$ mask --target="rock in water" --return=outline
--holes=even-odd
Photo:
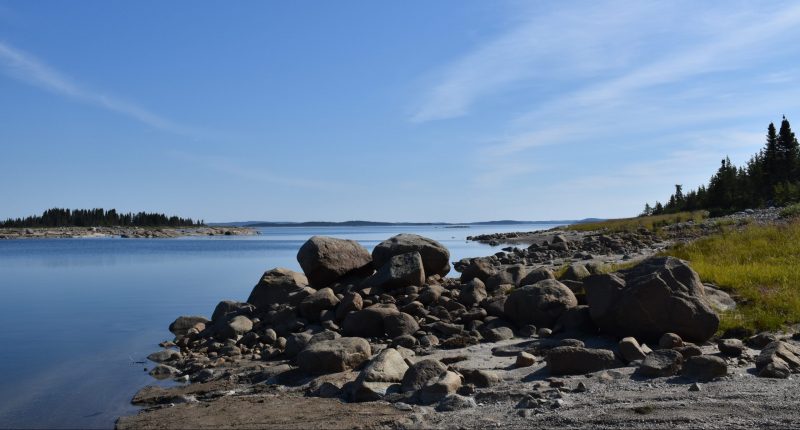
[[[389,291],[410,286],[422,286],[425,282],[426,273],[423,268],[423,262],[419,253],[416,251],[393,256],[384,264],[379,268],[377,272],[362,282],[361,288],[379,288],[384,291]]]
[[[394,256],[410,252],[418,252],[421,257],[424,268],[424,273],[428,276],[436,275],[445,276],[450,270],[450,265],[449,261],[450,255],[448,250],[440,243],[428,238],[413,234],[400,234],[382,242],[375,247],[372,253],[372,258],[376,267],[380,267],[385,264]]]
[[[310,295],[314,291],[308,287],[308,279],[301,273],[282,268],[277,268],[265,272],[258,283],[253,289],[247,301],[259,309],[268,309],[271,304],[288,304],[296,307],[302,300]]]
[[[507,317],[519,326],[533,324],[539,327],[551,327],[566,309],[576,307],[578,303],[574,293],[568,288],[556,280],[544,280],[532,285],[522,287],[514,290],[507,298],[504,305],[504,312]]]
[[[356,368],[371,357],[371,348],[368,342],[363,338],[343,337],[338,339],[317,342],[303,349],[297,356],[296,360],[300,369],[309,374],[315,375],[340,372]]]
[[[313,236],[298,250],[297,259],[311,286],[317,289],[326,287],[344,276],[352,273],[367,274],[371,271],[372,258],[368,251],[356,241],[320,236]]]
[[[547,354],[546,359],[547,367],[551,374],[556,375],[583,374],[611,368],[620,367],[621,363],[617,359],[612,351],[600,349],[591,349],[582,347],[562,346],[551,349]]]
[[[186,335],[189,329],[193,328],[197,323],[207,324],[210,322],[207,318],[200,316],[179,316],[174,322],[170,324],[169,331],[176,335],[177,337],[181,337]]]
[[[719,318],[706,300],[703,286],[697,274],[683,261],[670,257],[653,257],[628,270],[615,274],[592,275],[584,280],[592,319],[603,332],[621,337],[630,336],[649,341],[656,340],[665,333],[672,332],[687,340],[701,342],[708,340],[718,330]]]

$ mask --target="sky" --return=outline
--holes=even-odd
[[[647,202],[665,201],[678,183],[688,190],[708,181],[726,155],[739,165],[762,147],[768,122],[800,118],[800,3],[792,1],[504,1],[462,0],[382,2],[368,1],[92,1],[0,1],[0,218],[27,216],[54,207],[157,211],[216,222],[254,220],[285,221],[327,220],[424,221],[545,220],[636,216]]]

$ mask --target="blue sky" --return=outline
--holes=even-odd
[[[208,2],[0,1],[0,218],[24,216],[52,207],[97,207],[168,212],[213,221],[250,220],[303,220],[468,221],[499,219],[554,219],[632,216],[647,202],[666,199],[677,182],[690,189],[706,181],[726,154],[739,165],[762,146],[767,124],[784,115],[800,124],[800,43],[800,3],[736,1],[607,2],[481,1]]]

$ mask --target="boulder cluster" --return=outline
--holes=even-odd
[[[210,320],[199,316],[180,316],[169,327],[176,340],[161,344],[167,348],[148,357],[159,363],[150,374],[200,383],[220,377],[219,369],[237,361],[282,363],[283,369],[312,377],[343,372],[354,373],[354,377],[342,384],[324,383],[313,390],[315,395],[361,401],[382,399],[423,404],[437,403],[440,410],[473,406],[475,400],[462,396],[498,381],[497,375],[489,371],[459,369],[437,360],[423,358],[435,348],[460,348],[485,342],[498,342],[517,337],[533,339],[526,348],[515,349],[517,367],[532,366],[543,356],[552,375],[579,374],[628,365],[638,366],[638,373],[647,377],[683,374],[702,381],[726,374],[725,360],[704,354],[696,345],[683,341],[706,342],[716,331],[720,320],[707,301],[697,274],[683,261],[667,257],[651,258],[628,270],[607,274],[595,267],[573,264],[558,279],[548,268],[519,264],[497,267],[484,257],[460,261],[456,268],[460,278],[444,277],[450,272],[449,251],[438,242],[417,235],[401,234],[380,243],[370,252],[355,241],[314,235],[300,248],[297,258],[303,273],[277,267],[264,273],[245,302],[224,300],[215,307]],[[787,343],[767,345],[757,363],[764,376],[779,376],[798,370],[800,352]],[[606,334],[622,339],[612,348],[588,348],[574,337]],[[731,338],[718,346],[721,352],[734,357],[744,347]],[[268,380],[276,374],[263,372],[249,380]],[[659,344],[655,352],[641,342]]]

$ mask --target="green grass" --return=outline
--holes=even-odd
[[[672,214],[632,218],[614,219],[598,222],[575,224],[567,227],[568,230],[579,231],[594,231],[598,230],[610,232],[634,232],[642,228],[655,232],[665,226],[688,221],[700,222],[709,216],[707,211],[695,211],[693,212],[683,212]]]
[[[800,202],[786,207],[781,210],[780,215],[783,218],[797,218],[800,214]]]
[[[720,330],[739,328],[751,330],[775,330],[786,324],[800,322],[800,218],[782,226],[762,226],[750,225],[742,229],[724,229],[722,233],[679,246],[666,253],[689,261],[704,282],[712,282],[735,296],[740,303],[736,310],[722,315]]]

